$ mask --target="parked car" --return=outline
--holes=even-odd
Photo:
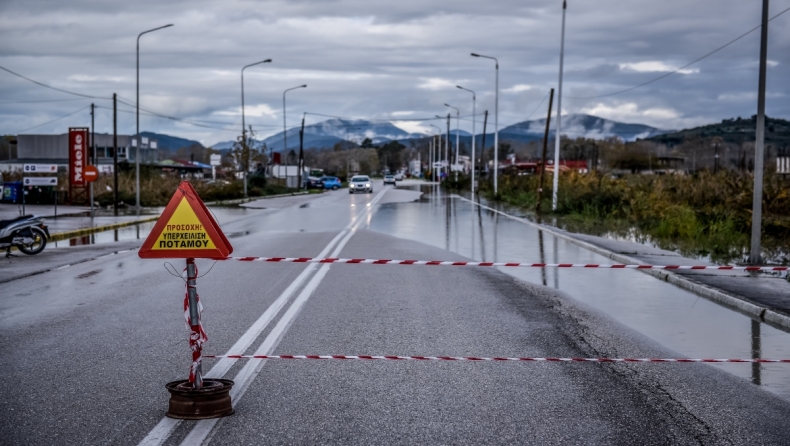
[[[396,179],[394,175],[385,175],[384,178],[384,185],[390,184],[395,185],[396,183]]]
[[[339,179],[337,177],[325,176],[323,178],[322,176],[323,185],[324,189],[328,189],[335,190],[339,189],[341,187],[341,183]]]
[[[404,179],[404,175],[401,171],[394,176],[395,181],[402,181]]]
[[[372,183],[368,176],[361,175],[353,176],[349,184],[349,193],[352,194],[358,192],[364,192],[371,193],[373,192]]]
[[[305,181],[305,185],[307,189],[323,189],[324,187],[322,178],[310,176],[309,175]]]

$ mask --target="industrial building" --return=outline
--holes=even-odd
[[[69,161],[69,137],[68,133],[57,135],[17,135],[17,155],[16,159],[0,160],[0,171],[8,172],[23,169],[24,164],[55,164],[67,169]],[[90,156],[89,163],[95,165],[101,173],[109,173],[113,171],[113,159],[114,153],[113,134],[95,134],[95,159],[93,147],[89,152]],[[137,142],[134,136],[128,135],[117,135],[118,162],[134,162]],[[158,161],[157,141],[143,136],[140,151],[141,163],[154,163]]]

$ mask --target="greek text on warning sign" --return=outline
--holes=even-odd
[[[166,225],[165,232],[162,233],[158,247],[163,249],[170,248],[207,248],[209,243],[207,235],[203,230],[202,225]],[[192,231],[199,231],[197,232],[169,232],[172,231],[183,231],[181,230]]]
[[[163,228],[162,232],[157,238],[151,249],[155,250],[207,249],[215,249],[215,245],[209,236],[204,227],[187,201],[183,199],[178,206],[166,225]]]

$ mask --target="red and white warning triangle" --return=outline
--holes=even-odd
[[[234,250],[191,184],[185,181],[181,183],[149,235],[146,239],[138,253],[140,258],[211,258],[215,259],[227,257]]]

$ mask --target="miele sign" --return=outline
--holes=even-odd
[[[86,163],[88,140],[88,128],[69,128],[69,177],[71,186],[84,187],[86,183],[84,176],[84,172]]]

